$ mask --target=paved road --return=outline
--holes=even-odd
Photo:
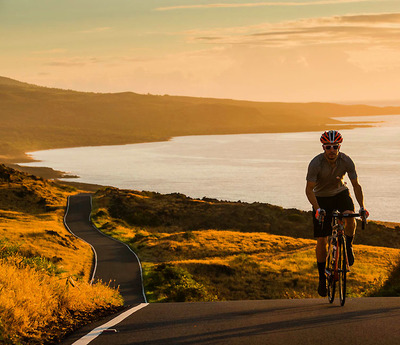
[[[145,298],[143,293],[140,266],[137,257],[126,245],[103,234],[94,227],[89,220],[91,209],[91,194],[80,194],[75,196],[70,196],[67,212],[65,218],[65,222],[70,231],[77,236],[89,243],[95,250],[97,259],[95,265],[94,280],[99,279],[107,283],[112,280],[112,285],[119,285],[121,293],[127,306],[145,302]]]
[[[345,307],[340,307],[338,303],[330,304],[324,299],[242,301],[227,302],[148,304],[144,302],[138,287],[135,292],[123,291],[131,297],[130,302],[138,302],[118,315],[82,328],[62,344],[90,345],[154,344],[158,345],[171,344],[181,345],[198,344],[213,344],[230,345],[243,344],[250,345],[299,344],[323,344],[400,345],[400,298],[375,298],[347,299]],[[82,195],[71,199],[69,224],[75,221],[74,230],[88,222],[88,211],[87,201]],[[118,264],[120,252],[114,252],[98,263],[98,271],[106,273],[108,277],[118,279],[114,274],[120,270],[99,267]],[[85,234],[85,240],[92,241],[90,232],[96,233],[95,229],[85,224],[85,231],[78,230],[80,235]],[[118,332],[101,333],[105,329],[112,329]],[[102,242],[97,232],[93,240]],[[80,208],[85,208],[86,216],[81,213]],[[128,286],[134,286],[132,277]],[[91,242],[97,250],[97,243]],[[128,259],[124,258],[122,265]],[[74,216],[75,212],[81,216]]]

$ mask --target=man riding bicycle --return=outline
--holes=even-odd
[[[306,189],[306,195],[313,208],[314,237],[317,239],[316,254],[319,276],[318,295],[325,297],[327,293],[325,270],[327,250],[327,241],[332,232],[331,224],[333,211],[337,210],[344,213],[354,213],[354,204],[349,192],[348,188],[343,180],[345,174],[347,173],[352,184],[355,196],[360,208],[360,214],[364,214],[367,218],[368,214],[364,207],[364,200],[362,188],[358,181],[355,165],[350,157],[339,151],[340,145],[343,141],[342,135],[337,131],[331,130],[323,133],[320,139],[324,152],[318,155],[312,159],[308,167]],[[347,218],[345,221],[345,233],[347,241],[347,246],[348,260],[350,267],[354,262],[354,256],[352,245],[356,227],[356,222],[354,218]],[[320,220],[324,219],[322,227]]]

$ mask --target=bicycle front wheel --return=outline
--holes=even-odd
[[[340,240],[339,251],[339,255],[338,260],[339,258],[338,267],[338,275],[339,281],[338,279],[340,304],[342,307],[345,303],[346,295],[346,283],[347,263],[346,242],[344,237],[343,236]]]
[[[327,288],[328,302],[333,303],[335,295],[335,290],[336,282],[334,278],[334,258],[332,241],[330,240],[329,244],[327,260],[326,261],[326,272],[327,284]]]
[[[331,303],[333,303],[335,295],[336,282],[333,276],[334,275],[330,275],[327,280],[327,287],[328,301]]]

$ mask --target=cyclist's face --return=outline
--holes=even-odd
[[[323,145],[324,152],[326,157],[330,160],[335,160],[338,156],[339,153],[340,145]]]

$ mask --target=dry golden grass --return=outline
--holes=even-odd
[[[68,195],[77,191],[35,177],[20,173],[0,165],[0,343],[11,344],[25,344],[31,343],[44,344],[58,339],[82,324],[86,323],[102,314],[109,313],[116,310],[123,302],[118,292],[101,283],[93,285],[88,284],[92,262],[92,252],[90,246],[70,234],[63,225],[63,217]]]
[[[133,225],[120,218],[115,218],[109,215],[122,209],[114,210],[113,203],[121,205],[121,196],[131,201],[124,203],[124,211],[136,215],[134,221],[141,219],[144,223],[149,221],[148,216],[143,216],[140,212],[155,216],[159,214],[165,217],[165,209],[172,214],[178,214],[173,208],[184,210],[185,214],[193,214],[190,208],[196,208],[197,200],[184,200],[184,206],[177,204],[176,199],[183,200],[181,194],[176,197],[146,194],[149,200],[144,204],[140,201],[134,202],[137,192],[107,190],[98,192],[94,200],[94,221],[101,230],[131,245],[141,259],[144,269],[146,293],[150,301],[217,300],[318,297],[316,290],[318,279],[315,255],[315,239],[310,239],[278,235],[260,231],[249,232],[226,229],[190,229],[178,215],[175,222],[173,215],[168,218],[169,225],[159,226]],[[350,298],[373,295],[382,288],[400,261],[400,249],[394,248],[355,245],[356,262],[348,276],[348,289]],[[223,207],[232,208],[231,204],[219,203],[218,215],[224,215]],[[217,212],[212,208],[202,208],[203,218],[211,217],[206,212]],[[276,209],[276,217],[285,217],[285,210]],[[228,216],[231,227],[235,226],[232,216]],[[236,205],[238,213],[240,207],[247,209],[248,205]],[[308,230],[305,222],[303,233]],[[171,201],[169,210],[165,204]],[[178,292],[172,285],[179,286]],[[193,219],[186,221],[190,225]],[[287,217],[294,217],[289,212]],[[128,205],[135,205],[131,209]],[[302,217],[296,216],[300,221]]]
[[[78,239],[67,231],[63,224],[63,210],[58,210],[47,214],[33,215],[26,213],[0,210],[0,239],[8,240],[8,242],[17,244],[21,251],[29,255],[38,255],[46,258],[56,263],[59,268],[68,272],[68,275],[79,277],[88,280],[90,273],[92,262],[92,252],[90,246]]]
[[[20,254],[9,258],[0,260],[0,302],[1,330],[4,342],[8,338],[9,342],[36,343],[41,344],[56,340],[76,328],[77,324],[85,320],[89,320],[92,315],[100,311],[115,306],[121,305],[121,299],[118,292],[101,284],[89,285],[88,281],[76,281],[55,275],[50,275],[33,267],[20,265],[24,258]]]

